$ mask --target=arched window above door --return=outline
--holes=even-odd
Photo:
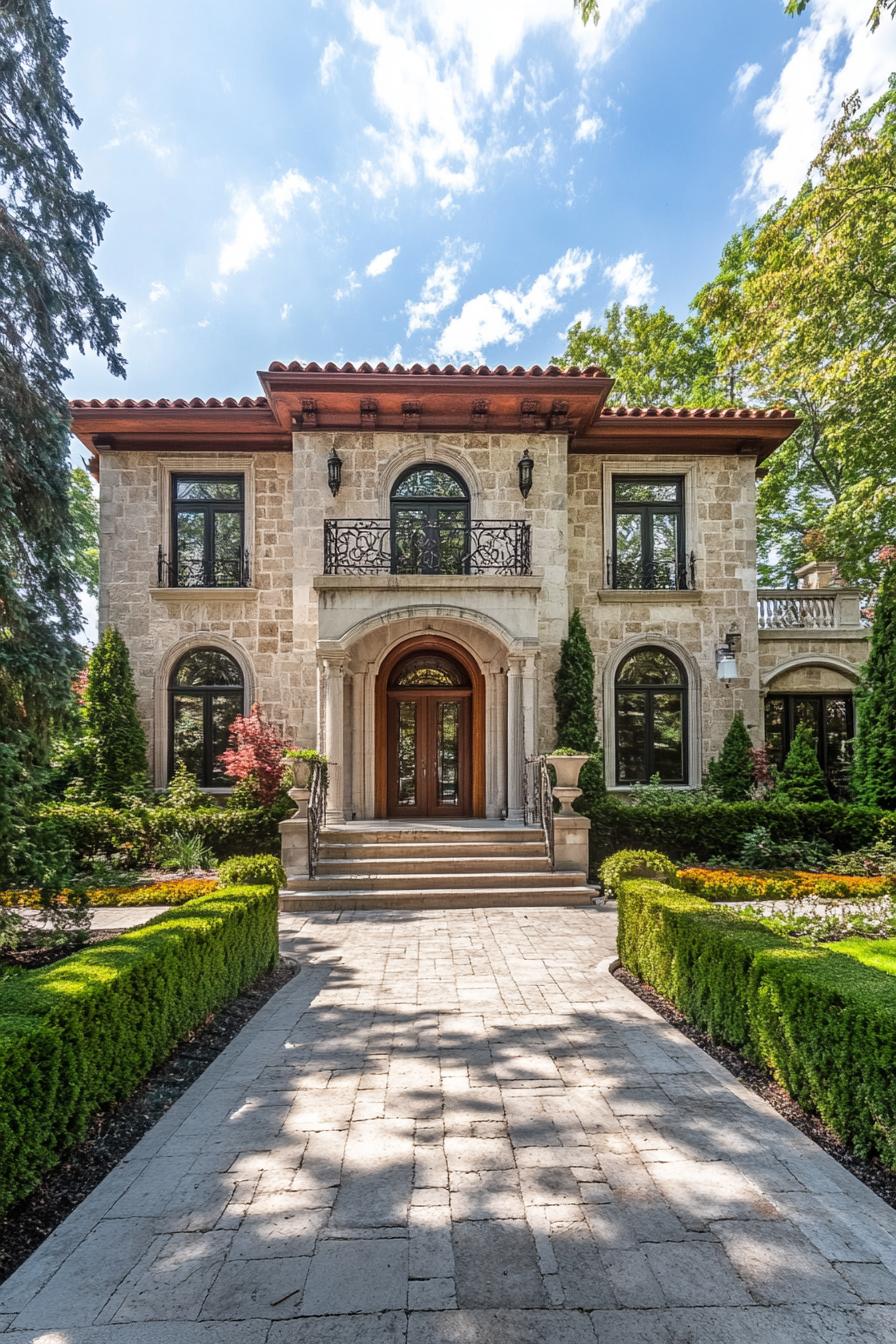
[[[227,749],[229,729],[233,720],[245,710],[245,689],[242,671],[234,658],[222,650],[209,647],[190,650],[176,663],[169,680],[169,732],[168,777],[172,777],[181,761],[203,787],[221,787],[232,783],[221,771],[218,758]]]
[[[615,728],[616,784],[622,786],[648,782],[656,776],[664,784],[687,784],[687,679],[683,666],[675,656],[661,648],[647,646],[635,650],[621,663],[616,675],[614,708]]]
[[[421,464],[409,468],[400,475],[393,486],[390,502],[392,572],[414,573],[462,574],[469,571],[470,531],[470,505],[468,488],[458,473],[444,466]]]

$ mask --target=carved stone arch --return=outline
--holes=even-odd
[[[200,649],[211,648],[227,654],[237,663],[243,678],[244,709],[248,709],[256,700],[256,677],[252,662],[245,648],[225,635],[199,632],[179,640],[165,652],[156,670],[154,688],[154,725],[153,777],[156,788],[164,788],[168,782],[167,757],[169,733],[169,707],[168,686],[175,667],[187,653]]]
[[[481,515],[482,487],[478,473],[460,448],[445,444],[433,436],[420,436],[420,440],[400,449],[382,465],[378,487],[378,500],[381,518],[389,518],[392,491],[398,479],[404,471],[417,465],[434,467],[443,466],[452,470],[460,476],[468,490],[471,516]]]
[[[616,782],[615,691],[617,673],[623,662],[635,651],[642,648],[657,648],[672,655],[680,664],[685,674],[687,686],[687,777],[685,787],[698,788],[702,779],[702,749],[703,729],[701,711],[702,700],[700,668],[693,655],[678,642],[658,634],[633,636],[619,645],[608,659],[603,672],[603,734],[606,784],[609,789],[618,789]]]
[[[762,690],[765,694],[773,689],[773,683],[786,674],[804,667],[825,668],[838,673],[851,682],[854,687],[859,682],[859,669],[847,661],[835,655],[814,653],[795,656],[778,665],[762,677]]]

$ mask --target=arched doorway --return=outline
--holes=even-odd
[[[385,659],[377,680],[377,814],[398,818],[462,818],[484,814],[484,723],[483,678],[472,657],[450,641],[429,636],[405,642]]]

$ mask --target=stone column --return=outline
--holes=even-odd
[[[537,753],[537,686],[536,659],[534,655],[529,655],[522,661],[522,701],[523,723],[523,752],[525,757],[531,757]]]
[[[523,771],[525,767],[525,749],[524,738],[522,658],[511,657],[508,664],[507,679],[507,820],[520,824],[525,820]]]
[[[324,751],[328,759],[327,823],[337,825],[344,823],[344,781],[342,760],[344,739],[344,657],[329,655],[322,659],[322,697],[324,701]]]

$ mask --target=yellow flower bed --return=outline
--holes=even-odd
[[[896,879],[890,876],[852,876],[800,871],[789,871],[762,873],[694,867],[679,870],[678,875],[682,890],[711,901],[755,901],[789,899],[810,899],[836,901],[872,900],[893,894],[896,889]]]
[[[88,890],[87,901],[90,906],[122,906],[159,905],[176,906],[212,892],[219,885],[216,878],[179,878],[151,883],[135,887],[92,888]],[[36,907],[40,905],[40,893],[33,889],[0,891],[0,906]],[[64,905],[66,894],[64,890],[60,897]]]

